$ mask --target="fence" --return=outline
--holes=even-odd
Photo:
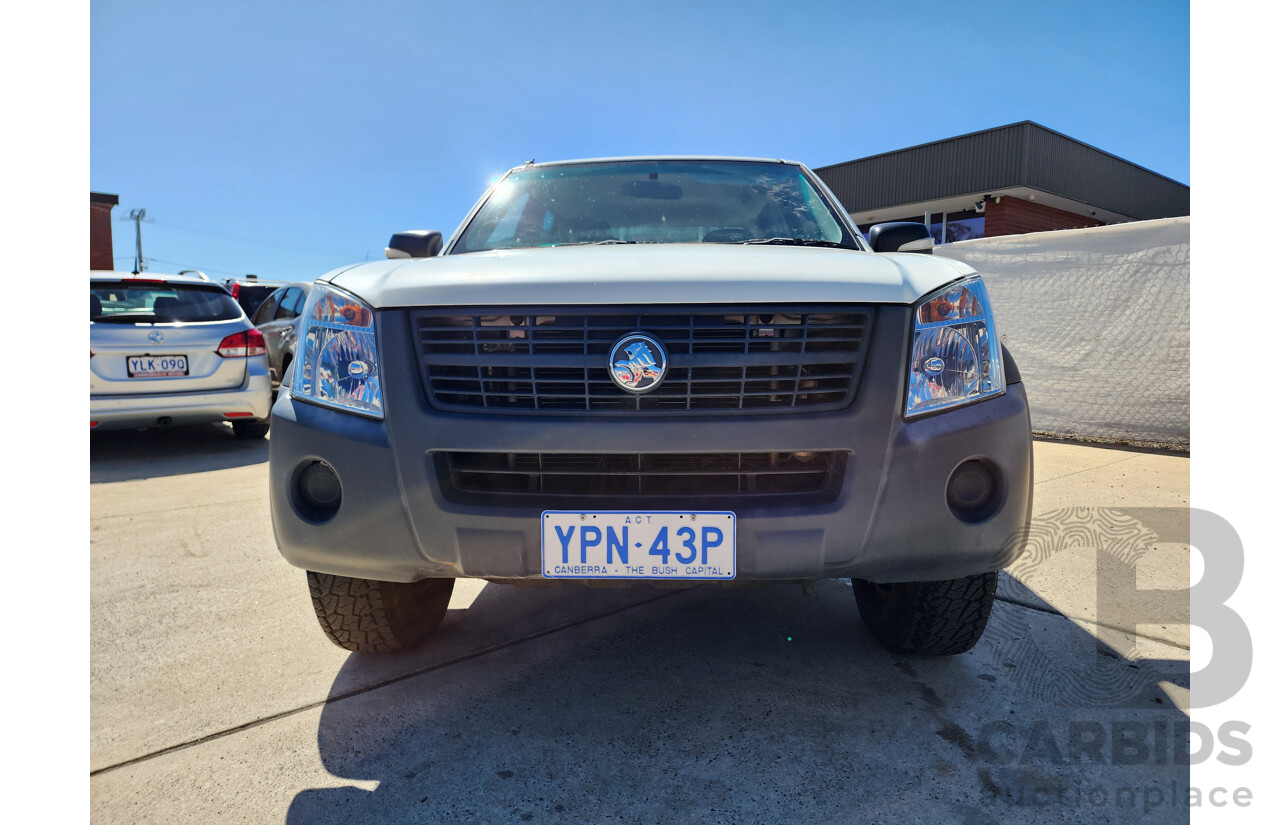
[[[970,240],[936,247],[935,254],[967,262],[983,275],[994,303],[998,333],[1013,355],[1024,380],[1031,406],[1033,430],[1046,434],[1125,441],[1190,448],[1190,333],[1189,218],[1175,218],[1084,229]]]

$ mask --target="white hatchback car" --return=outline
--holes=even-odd
[[[239,438],[263,438],[269,427],[271,383],[263,336],[249,321],[240,306],[223,287],[196,276],[91,272],[90,381],[91,430],[133,428],[228,421]]]

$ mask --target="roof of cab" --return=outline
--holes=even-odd
[[[702,155],[645,155],[575,159],[544,162],[531,161],[512,168],[513,170],[529,167],[555,166],[594,163],[639,162],[650,161],[724,161],[800,165],[797,161],[775,158]]]

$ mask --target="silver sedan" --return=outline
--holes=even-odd
[[[264,340],[229,293],[221,286],[194,276],[95,272],[91,274],[90,379],[91,430],[118,429],[229,421],[240,438],[263,438],[269,427],[271,384]]]

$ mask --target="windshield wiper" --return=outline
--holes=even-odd
[[[786,245],[819,247],[848,249],[861,251],[861,248],[855,245],[819,239],[810,239],[783,237],[774,237],[772,238],[757,238],[739,242],[746,245]]]
[[[553,244],[553,246],[597,245],[608,245],[631,244],[642,243],[639,241],[626,241],[615,239],[604,239],[606,240],[592,241],[570,242]]]

